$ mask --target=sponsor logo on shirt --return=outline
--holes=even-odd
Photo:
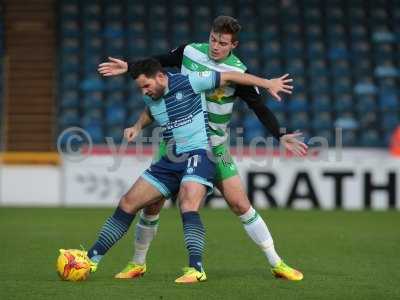
[[[193,122],[193,116],[191,113],[190,115],[183,117],[183,118],[168,122],[165,126],[166,129],[169,130],[175,129],[180,127],[184,126]]]
[[[201,77],[207,77],[211,76],[211,71],[201,71],[203,72],[198,72],[198,75]]]

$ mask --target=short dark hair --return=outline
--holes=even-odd
[[[229,34],[233,35],[232,36],[232,41],[237,41],[238,39],[238,35],[241,29],[241,26],[238,21],[234,18],[230,16],[224,16],[222,15],[215,18],[212,25],[212,31],[216,33]]]
[[[153,58],[146,58],[133,62],[135,63],[131,64],[129,72],[132,78],[135,80],[142,74],[146,76],[147,77],[153,77],[159,72],[163,72],[163,69],[159,61]]]

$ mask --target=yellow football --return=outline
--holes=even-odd
[[[62,280],[73,281],[75,282],[78,281],[86,280],[90,273],[90,266],[89,259],[85,251],[80,250],[76,249],[69,249],[67,250],[63,249],[58,250],[60,253],[58,257],[56,265],[58,274]]]

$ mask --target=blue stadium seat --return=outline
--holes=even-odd
[[[288,60],[287,67],[287,72],[297,81],[298,76],[304,76],[305,72],[305,69],[304,62],[302,59],[298,58],[296,59],[294,59]]]
[[[105,118],[107,125],[111,125],[109,126],[124,124],[126,116],[126,112],[125,108],[121,105],[115,104],[113,105],[112,105],[107,108]]]
[[[85,111],[83,115],[82,114],[81,122],[80,122],[82,127],[93,126],[91,125],[101,126],[103,123],[103,117],[102,110],[100,109],[92,109]]]
[[[101,143],[105,143],[104,137],[104,133],[103,129],[101,125],[96,125],[93,124],[83,127],[83,128],[89,135],[94,143],[98,144]]]
[[[268,108],[275,112],[281,112],[285,111],[286,105],[283,101],[278,102],[278,101],[273,100],[269,100],[266,105],[268,106]]]
[[[108,127],[107,125],[106,136],[112,139],[114,143],[121,143],[123,136],[124,127],[122,126],[114,126]]]
[[[321,112],[316,114],[315,114],[312,120],[312,122],[311,127],[315,130],[328,130],[333,127],[333,124],[331,114],[328,112]]]
[[[317,79],[319,80],[312,80],[312,82],[310,84],[309,88],[314,95],[322,94],[326,94],[329,93],[330,89],[330,86],[329,81],[327,76],[321,76]]]
[[[325,112],[329,112],[333,109],[332,108],[331,100],[328,94],[324,94],[320,93],[315,95],[314,95],[311,102],[311,109],[315,112],[313,113]]]
[[[127,51],[126,50],[124,38],[115,38],[113,39],[107,39],[105,42],[105,47],[103,47],[103,49],[107,56],[117,57],[121,57],[125,56]]]
[[[344,77],[337,77],[333,82],[332,90],[335,95],[339,96],[344,94],[348,94],[352,92],[352,86],[351,79],[347,77],[343,76]]]
[[[105,6],[104,4],[103,13],[106,20],[117,21],[121,20],[123,16],[124,12],[124,8],[122,4],[122,2],[115,2],[107,3],[107,1]]]
[[[343,59],[347,59],[349,56],[349,52],[347,48],[346,43],[343,41],[332,40],[332,44],[328,50],[328,57],[332,60]]]
[[[103,97],[103,93],[98,91],[94,91],[85,93],[84,94],[81,100],[81,105],[84,109],[97,108],[101,108],[104,106]]]
[[[382,128],[389,131],[393,131],[400,123],[399,117],[399,113],[395,111],[391,112],[383,112],[381,115],[381,124]]]
[[[335,142],[334,135],[334,133],[332,129],[328,130],[329,129],[320,129],[316,128],[313,132],[314,132],[313,138],[315,139],[311,140],[316,144],[313,145],[317,146],[321,146],[323,147],[326,142],[329,147],[333,147]],[[320,140],[323,139],[323,141]]]
[[[119,76],[115,76],[117,77],[110,78],[105,81],[105,90],[110,91],[120,91],[125,89],[126,87],[126,80],[124,80],[129,78],[130,77]]]
[[[327,77],[329,74],[329,70],[325,61],[326,60],[315,58],[310,63],[310,65],[308,71],[311,77],[314,78]]]
[[[375,129],[367,129],[361,133],[361,146],[370,147],[375,147],[380,146],[383,142],[382,137],[379,132]]]
[[[379,78],[395,78],[399,77],[399,72],[397,68],[389,61],[386,61],[382,64],[377,66],[374,71],[374,75]]]
[[[354,102],[350,94],[343,94],[334,98],[334,105],[335,109],[337,112],[341,112],[352,111],[354,104]]]
[[[60,85],[61,89],[65,90],[66,89],[75,89],[79,87],[79,77],[77,73],[71,72],[70,73],[66,73],[59,79],[61,80]]]
[[[360,111],[358,115],[358,119],[360,124],[360,127],[365,129],[366,128],[378,128],[379,124],[378,119],[378,114],[374,111],[367,111],[369,112]]]
[[[146,30],[145,25],[144,23],[134,19],[131,20],[133,21],[128,21],[127,28],[125,28],[126,35],[128,36],[128,41],[132,42],[130,43],[135,43],[136,41],[136,39],[144,39],[146,36]]]
[[[69,90],[68,89],[65,93],[61,94],[60,105],[61,108],[75,108],[79,106],[79,97],[77,91],[73,89]]]
[[[127,115],[125,122],[126,126],[131,126],[136,123],[139,118],[140,114],[141,114],[142,110],[136,109],[138,110],[131,110]]]
[[[298,112],[293,114],[289,120],[289,127],[294,130],[299,130],[301,131],[305,129],[310,127],[309,117],[308,117],[307,113],[303,112]]]
[[[82,8],[81,9],[82,15],[82,19],[85,20],[95,20],[100,18],[101,16],[101,6],[99,3],[93,2],[90,3],[90,2],[85,1]]]
[[[231,15],[229,16],[235,15],[234,8],[230,5],[228,4],[216,3],[215,8],[215,14],[218,15]]]
[[[337,118],[334,122],[334,127],[337,128],[341,128],[342,130],[353,131],[359,128],[359,123],[355,118],[355,117],[352,113],[346,112],[342,112],[344,113],[337,114]]]
[[[309,105],[308,105],[307,101],[303,95],[297,95],[299,96],[294,95],[293,97],[287,104],[288,111],[294,113],[306,111],[309,109]]]
[[[279,60],[277,59],[273,59],[271,60],[267,60],[264,67],[263,74],[265,74],[267,77],[272,78],[280,76],[283,74],[283,69]]]
[[[64,128],[72,126],[78,126],[80,121],[80,115],[78,110],[77,109],[69,108],[70,109],[65,109],[61,110],[61,112],[59,116],[59,122],[60,126]]]
[[[128,52],[130,57],[142,57],[146,55],[147,54],[148,44],[145,38],[135,38],[133,37],[128,40]]]
[[[357,131],[355,130],[343,130],[342,133],[342,142],[343,146],[347,147],[352,146],[358,146],[359,144],[358,140]]]
[[[394,92],[388,91],[386,92],[382,92],[379,97],[379,106],[381,110],[386,111],[395,111],[400,109],[400,102],[396,93]]]
[[[91,76],[84,79],[83,80],[80,85],[81,90],[88,92],[93,91],[102,90],[104,89],[104,85],[102,80],[97,76]]]
[[[62,35],[64,38],[69,37],[79,37],[80,31],[78,20],[63,20],[61,23],[61,31]]]
[[[145,2],[139,2],[136,0],[127,0],[127,14],[131,20],[144,20],[146,17],[146,11]]]
[[[376,98],[373,94],[363,94],[356,97],[356,110],[360,113],[364,113],[376,111],[377,107],[377,103]]]
[[[261,137],[265,137],[265,130],[261,123],[258,120],[258,119],[253,116],[246,116],[246,117],[243,123],[244,127],[244,139],[245,143],[249,143],[255,139],[256,138]]]

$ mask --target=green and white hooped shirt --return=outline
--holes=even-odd
[[[228,126],[231,120],[233,105],[236,98],[234,95],[235,91],[235,86],[225,86],[212,90],[206,91],[206,100],[210,130],[210,135],[211,145],[214,147],[226,143],[228,136]],[[221,62],[217,62],[209,58],[208,53],[209,47],[209,43],[194,43],[188,45],[184,48],[181,73],[188,74],[195,72],[202,72],[211,70],[220,72],[233,71],[244,73],[247,68],[235,55],[231,54]]]

